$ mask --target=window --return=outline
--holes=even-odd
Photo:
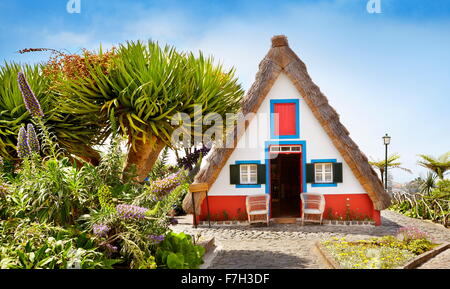
[[[270,100],[271,124],[271,138],[276,139],[299,138],[299,99],[276,99],[274,100]]]
[[[338,183],[343,183],[343,173],[342,164],[335,159],[313,159],[310,163],[306,164],[306,182],[311,184],[312,187],[336,187]]]
[[[315,183],[332,183],[333,181],[333,169],[332,163],[316,163],[315,166]]]
[[[284,135],[296,135],[296,107],[295,103],[274,103],[274,114],[278,115],[278,119],[275,119],[275,136]]]
[[[279,152],[301,152],[301,146],[291,145],[286,145],[280,146],[274,145],[276,146],[271,145],[273,146],[270,146],[270,152],[278,153]]]
[[[240,183],[243,184],[257,184],[257,164],[242,164],[238,167],[240,167]]]
[[[236,188],[261,188],[261,184],[265,184],[266,176],[266,168],[265,164],[261,164],[259,160],[243,160],[241,161],[236,161],[235,164],[230,164],[230,184],[236,185]]]

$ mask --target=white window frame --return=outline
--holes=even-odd
[[[333,177],[334,172],[333,171],[333,163],[329,162],[326,162],[322,163],[315,163],[314,166],[314,175],[315,183],[322,184],[326,184],[333,183],[334,175]],[[330,171],[326,171],[326,166],[329,165],[330,167]],[[318,180],[318,175],[320,175],[322,180]],[[328,177],[331,179],[327,180],[327,178]]]
[[[300,145],[272,145],[274,146],[270,146],[270,152],[275,153],[285,153],[290,152],[301,153],[302,151],[302,149]]]
[[[257,164],[241,164],[239,165],[240,171],[240,184],[249,184],[247,185],[253,184],[257,184],[258,179],[257,174]],[[252,176],[254,176],[254,181],[252,181]],[[254,172],[252,172],[252,168],[254,168]]]

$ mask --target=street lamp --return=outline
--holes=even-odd
[[[391,137],[386,134],[382,137],[385,145],[385,190],[387,191],[387,173],[388,161],[387,163],[388,157],[388,146],[390,143]]]

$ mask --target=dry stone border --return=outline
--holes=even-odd
[[[171,228],[176,232],[184,232],[195,236],[199,234],[205,237],[213,237],[220,250],[208,268],[234,269],[239,268],[245,269],[284,268],[327,268],[322,261],[314,251],[315,242],[328,240],[332,237],[344,237],[350,241],[354,241],[387,235],[395,235],[399,228],[410,226],[416,227],[430,235],[436,243],[450,242],[450,230],[440,225],[421,220],[410,218],[392,211],[386,210],[381,212],[383,226],[346,226],[307,224],[303,226],[296,224],[272,224],[268,227],[255,225],[247,226],[238,225],[214,226],[210,228],[206,225],[201,225],[196,228],[192,228],[192,215],[180,217],[179,224]],[[418,267],[420,268],[450,268],[450,248]]]

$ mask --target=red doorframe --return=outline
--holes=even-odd
[[[302,165],[303,153],[303,145],[299,144],[285,144],[281,145],[271,145],[268,147],[269,151],[269,158],[271,153],[272,154],[300,154],[299,160],[300,182],[300,190],[299,194],[304,192],[303,183],[303,169],[304,169]],[[300,146],[301,148],[300,152],[294,151],[285,151],[271,152],[270,148],[275,146],[279,147],[288,146]],[[269,168],[269,179],[270,185],[269,189],[270,195],[270,217],[272,217],[272,189],[271,174],[272,174],[270,162],[271,158],[270,157],[269,160],[268,164]],[[301,199],[299,200],[300,204],[300,217],[301,215],[301,210],[302,208],[301,203]]]

